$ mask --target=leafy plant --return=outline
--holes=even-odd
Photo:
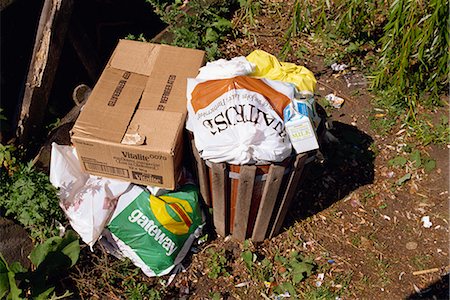
[[[234,1],[217,1],[195,0],[184,3],[181,1],[176,1],[170,5],[168,1],[146,0],[153,6],[155,11],[166,24],[170,25],[169,30],[172,34],[174,39],[169,43],[173,45],[206,50],[208,59],[211,60],[219,56],[219,43],[224,40],[227,34],[231,32],[232,24],[227,18]]]
[[[55,287],[52,283],[56,280],[60,279],[61,274],[76,263],[78,259],[80,250],[78,236],[72,231],[68,231],[64,237],[55,236],[49,239],[34,248],[30,255],[30,259],[33,265],[32,269],[28,270],[22,266],[19,262],[13,262],[10,267],[0,252],[0,298],[6,297],[8,299],[23,299],[27,298],[40,299],[59,299],[67,297],[71,295],[67,290],[62,296],[57,296],[55,292]]]
[[[415,101],[424,102],[425,96],[428,93],[434,103],[439,103],[439,94],[447,89],[449,68],[448,61],[449,38],[448,25],[448,16],[449,0],[433,0],[426,2],[410,0],[394,0],[389,10],[388,21],[384,29],[384,33],[381,39],[381,57],[372,82],[373,88],[384,88],[388,86],[396,86],[396,95],[409,109],[414,110],[416,105]],[[420,95],[418,99],[413,95]]]
[[[52,186],[47,175],[34,169],[31,163],[26,164],[20,163],[16,157],[14,145],[0,145],[0,180],[2,183],[0,187],[0,209],[4,210],[6,216],[12,216],[30,231],[32,237],[41,240],[54,235],[58,233],[56,222],[64,219],[62,211],[59,207],[59,201],[56,193],[56,189]]]
[[[225,256],[225,251],[226,250],[222,249],[218,251],[212,249],[208,249],[208,253],[210,256],[207,263],[209,270],[208,277],[212,279],[216,279],[220,276],[229,276],[229,274],[226,269],[227,261],[226,257]]]

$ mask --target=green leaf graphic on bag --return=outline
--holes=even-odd
[[[121,199],[118,201],[127,201],[130,203],[117,214],[115,213],[108,227],[113,235],[114,235],[130,248],[156,275],[162,275],[167,273],[173,268],[175,260],[186,241],[190,236],[203,222],[198,200],[198,191],[196,187],[192,185],[187,185],[178,191],[170,193],[157,197],[143,190],[138,196],[133,199]],[[132,192],[129,197],[133,197]]]

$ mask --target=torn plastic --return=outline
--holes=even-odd
[[[53,185],[59,189],[60,205],[74,230],[78,233],[83,241],[91,247],[93,246],[100,236],[103,229],[106,225],[116,206],[119,197],[128,190],[130,183],[118,180],[108,179],[90,175],[82,171],[78,159],[75,148],[68,146],[59,145],[52,143],[52,150],[50,172],[50,180]]]

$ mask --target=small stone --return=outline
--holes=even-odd
[[[409,242],[406,244],[406,248],[409,250],[413,250],[417,248],[418,244],[415,242]]]

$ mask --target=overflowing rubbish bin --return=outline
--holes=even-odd
[[[188,107],[188,118],[186,127],[191,133],[191,140],[201,193],[206,204],[212,208],[214,225],[217,233],[223,236],[230,234],[237,240],[251,239],[261,241],[277,234],[281,227],[290,204],[295,195],[306,164],[314,159],[316,151],[319,147],[320,133],[324,131],[323,120],[318,116],[314,99],[315,79],[312,73],[306,68],[289,63],[280,63],[274,56],[257,49],[248,56],[212,62],[201,68],[199,76],[194,79],[188,79],[187,93]]]
[[[324,129],[324,121],[318,116],[314,99],[315,79],[313,74],[304,67],[278,61],[274,56],[260,50],[255,51],[248,56],[211,62],[203,66],[204,51],[121,40],[104,70],[74,126],[71,137],[74,147],[53,144],[50,175],[52,184],[60,189],[60,204],[72,227],[91,248],[99,240],[110,253],[120,258],[127,257],[148,276],[162,276],[175,270],[187,253],[195,239],[201,236],[205,221],[201,198],[212,211],[215,230],[222,236],[230,234],[237,240],[251,239],[261,241],[278,233],[307,166],[316,156]],[[183,151],[190,144],[195,159],[197,179],[192,178],[183,163],[188,154]],[[184,139],[184,127],[189,131],[189,140]]]

